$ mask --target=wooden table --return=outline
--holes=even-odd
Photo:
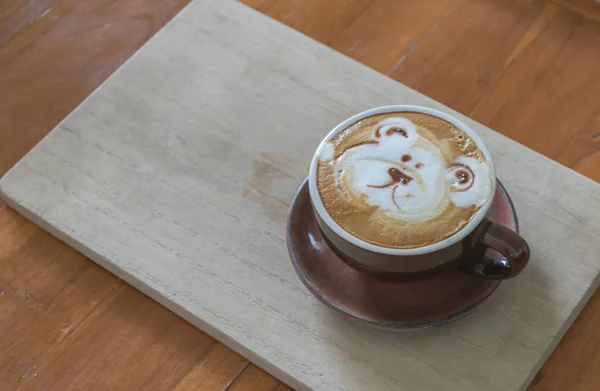
[[[286,1],[254,0],[247,3],[362,62],[595,179],[599,178],[600,116],[595,99],[600,91],[598,80],[600,9],[589,0],[556,2],[543,1],[444,1],[417,2],[392,0]],[[2,205],[0,218],[0,389],[32,389],[29,378],[52,389],[87,389],[94,385],[101,389],[188,389],[281,390],[287,387],[39,229]],[[185,3],[137,0],[81,2],[66,0],[45,0],[4,8],[0,21],[0,175],[8,169],[166,21]],[[543,370],[533,390],[598,389],[598,335],[594,322],[600,298],[594,297]],[[84,371],[73,372],[72,361],[85,362]]]

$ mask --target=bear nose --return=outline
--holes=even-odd
[[[406,174],[399,169],[395,167],[388,168],[388,173],[392,179],[391,182],[387,183],[383,185],[367,185],[368,187],[381,189],[390,187],[399,183],[405,185],[414,179],[410,176]]]
[[[395,167],[393,167],[388,170],[388,173],[392,179],[395,183],[407,184],[414,179],[410,176],[406,174],[399,169]]]

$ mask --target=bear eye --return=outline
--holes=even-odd
[[[473,185],[475,179],[473,171],[467,166],[462,164],[457,163],[451,166],[446,172],[446,180],[458,191],[466,191],[470,189]]]

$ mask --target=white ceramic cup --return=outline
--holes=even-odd
[[[468,258],[470,265],[463,267],[478,273],[487,278],[506,278],[515,276],[525,265],[529,257],[529,250],[525,241],[514,231],[486,219],[492,205],[496,188],[496,180],[494,164],[490,153],[480,136],[463,122],[448,114],[431,108],[409,105],[390,105],[371,109],[352,116],[335,127],[322,141],[312,159],[309,175],[309,192],[318,225],[328,241],[344,258],[374,271],[402,273],[420,272],[433,269],[458,259]],[[383,247],[366,242],[352,235],[336,223],[326,210],[320,197],[317,186],[317,169],[319,152],[327,142],[351,125],[362,119],[379,114],[398,112],[416,112],[438,117],[454,125],[466,133],[476,144],[487,160],[492,178],[493,188],[483,206],[479,209],[466,226],[451,236],[441,241],[422,247],[403,249]],[[487,248],[492,248],[507,257],[503,264],[485,265],[483,254]],[[463,257],[468,250],[469,256]]]

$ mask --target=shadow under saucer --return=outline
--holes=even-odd
[[[363,270],[350,266],[339,257],[324,238],[316,222],[309,195],[307,179],[299,189],[292,204],[287,227],[287,239],[288,251],[295,270],[301,280],[313,295],[330,309],[350,320],[365,326],[394,331],[410,330],[440,325],[457,319],[468,314],[488,298],[502,282],[495,280],[488,280],[462,272],[456,267],[443,268],[439,272],[424,275],[420,278],[398,279],[385,279]],[[490,220],[504,225],[518,233],[518,224],[515,209],[504,187],[499,182],[489,217]],[[497,252],[491,256],[502,257]]]

